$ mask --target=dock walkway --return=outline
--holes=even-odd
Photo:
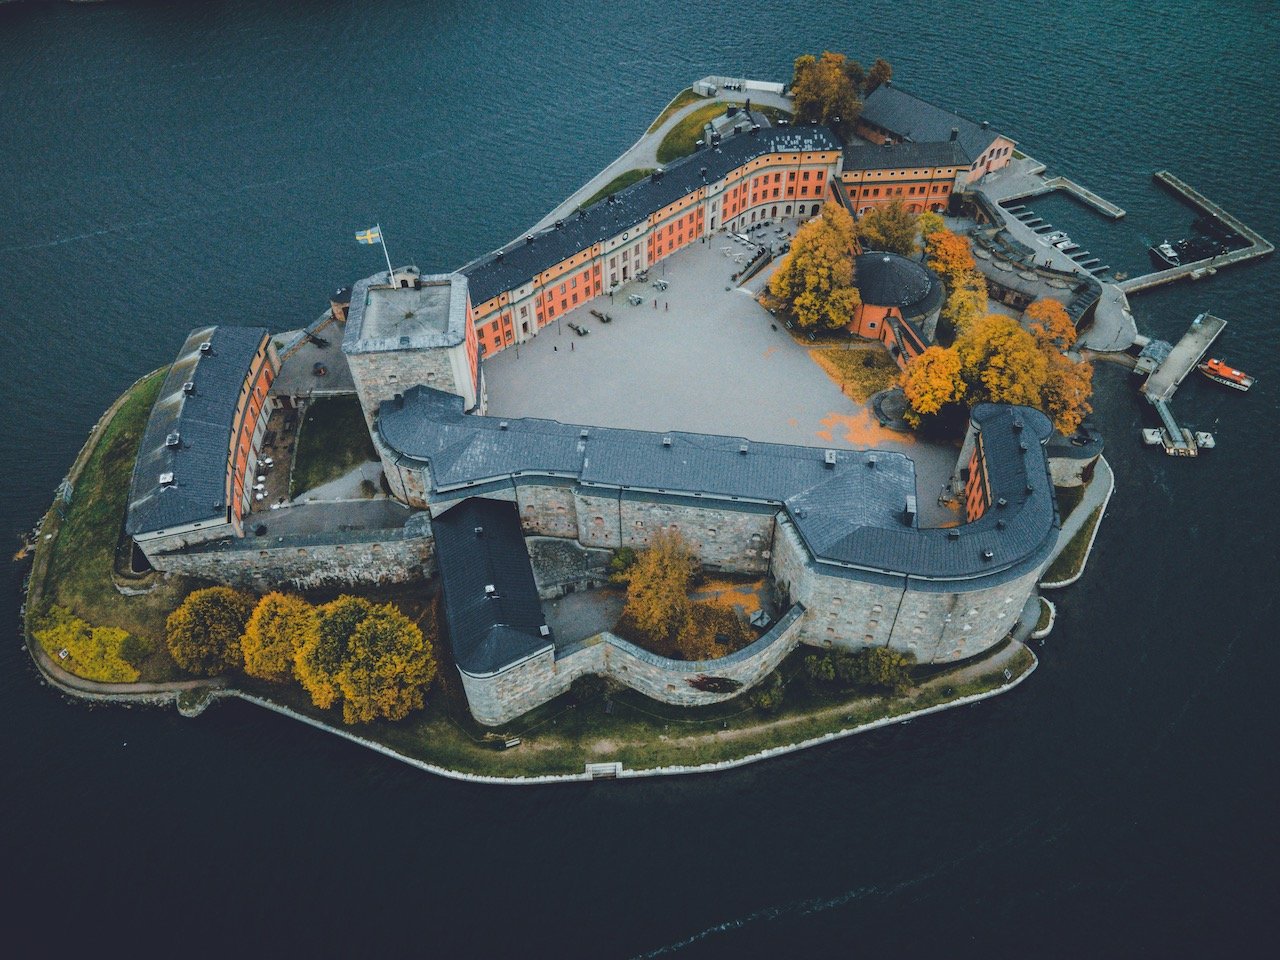
[[[1232,252],[1131,278],[1119,284],[1120,288],[1128,294],[1152,288],[1188,277],[1196,278],[1213,274],[1218,268],[1248,261],[1268,255],[1274,251],[1274,246],[1259,234],[1199,192],[1166,170],[1161,170],[1152,175],[1155,181],[1185,201],[1199,212],[1213,216],[1249,242],[1249,246]]]
[[[1055,176],[1044,180],[1045,192],[1059,189],[1071,194],[1081,201],[1108,217],[1118,220],[1126,216],[1125,210],[1098,195],[1068,178],[1061,176]]]
[[[1181,383],[1208,350],[1226,326],[1226,320],[1207,314],[1201,314],[1193,322],[1190,328],[1178,342],[1163,362],[1148,378],[1141,390],[1153,405],[1169,401]]]

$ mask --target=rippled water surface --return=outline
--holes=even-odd
[[[1275,259],[1134,299],[1142,331],[1174,339],[1205,308],[1230,320],[1220,352],[1261,378],[1248,397],[1189,380],[1174,407],[1220,442],[1200,461],[1175,461],[1138,446],[1142,413],[1122,372],[1100,371],[1096,402],[1119,483],[1086,578],[1059,598],[1061,618],[1033,678],[1008,697],[727,775],[555,789],[476,788],[442,781],[242,704],[222,704],[194,723],[170,713],[69,705],[38,682],[13,628],[0,652],[0,850],[11,944],[37,935],[174,946],[181,954],[238,944],[257,952],[466,956],[817,956],[867,951],[943,955],[1071,952],[1164,956],[1256,946],[1275,903],[1277,481],[1277,263]],[[811,4],[798,0],[668,2],[203,2],[0,5],[0,471],[0,523],[11,538],[35,521],[100,411],[141,372],[169,360],[188,328],[215,321],[293,327],[317,314],[331,289],[377,268],[376,252],[351,242],[352,230],[381,221],[395,257],[448,269],[514,236],[633,141],[673,93],[707,72],[785,78],[795,54],[830,47],[892,59],[900,83],[1010,132],[1027,151],[1130,211],[1120,226],[1063,207],[1094,249],[1140,267],[1145,240],[1176,233],[1191,218],[1149,182],[1150,171],[1166,166],[1273,239],[1280,237],[1278,47],[1270,3],[1194,1],[1145,9],[1114,3]],[[4,619],[16,625],[21,570],[9,568]]]

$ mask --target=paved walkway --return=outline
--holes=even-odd
[[[1137,338],[1136,326],[1125,292],[1115,283],[1101,282],[1102,292],[1092,324],[1080,335],[1079,347],[1101,352],[1115,352],[1127,349]],[[1030,193],[1043,186],[1044,178],[1035,170],[1043,171],[1043,165],[1029,159],[1012,162],[1006,169],[987,175],[976,187],[998,205],[1004,200]],[[1071,272],[1083,277],[1088,274],[1064,252],[1040,242],[1041,238],[1027,225],[1000,207],[1007,232],[1016,240],[1036,252],[1038,262],[1045,263],[1057,269]]]
[[[1106,459],[1099,456],[1093,479],[1088,486],[1080,503],[1063,522],[1053,556],[1054,560],[1082,528],[1095,509],[1105,504],[1108,500],[1114,488],[1114,475]]]
[[[630,170],[658,167],[657,150],[666,134],[688,115],[717,100],[729,103],[744,103],[749,99],[753,106],[769,106],[792,111],[792,102],[789,97],[758,91],[722,91],[713,98],[700,98],[676,110],[655,130],[643,134],[630,148],[552,210],[528,232],[535,232],[571,215],[581,204],[623,172]]]

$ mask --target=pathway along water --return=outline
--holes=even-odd
[[[1054,596],[1060,616],[1035,673],[1014,692],[979,705],[714,777],[503,791],[441,781],[244,703],[220,703],[193,722],[173,712],[70,705],[40,683],[14,632],[0,655],[4,855],[13,879],[0,902],[11,951],[52,929],[61,944],[126,936],[201,954],[220,948],[324,953],[433,952],[441,955],[626,956],[662,950],[685,956],[817,955],[850,948],[1001,955],[1017,950],[1170,955],[1238,949],[1269,927],[1277,876],[1266,850],[1275,774],[1265,746],[1273,736],[1275,480],[1280,369],[1272,335],[1280,272],[1275,258],[1134,298],[1141,332],[1175,340],[1202,310],[1231,322],[1219,350],[1260,377],[1245,397],[1194,377],[1184,407],[1221,442],[1189,463],[1138,446],[1143,409],[1125,370],[1099,368],[1097,403],[1118,485],[1084,579]],[[1182,235],[1193,216],[1148,181],[1152,168],[1170,168],[1268,237],[1280,236],[1280,200],[1261,187],[1279,176],[1280,94],[1257,65],[1280,62],[1280,35],[1258,29],[1256,13],[1199,0],[1146,14],[1086,0],[1067,19],[1008,1],[962,2],[940,21],[923,8],[842,6],[817,19],[797,0],[746,0],[734,7],[622,4],[602,20],[598,4],[557,0],[519,7],[463,3],[240,0],[231,4],[12,4],[0,6],[6,56],[0,62],[0,276],[3,519],[12,537],[35,521],[99,413],[143,370],[167,361],[189,327],[232,320],[296,329],[317,313],[331,289],[378,266],[350,234],[376,221],[425,267],[451,267],[510,239],[635,140],[674,92],[708,72],[786,76],[794,54],[856,42],[864,59],[887,54],[901,83],[1014,133],[1029,153],[1127,210],[1089,249],[1121,263],[1107,244]],[[6,616],[16,624],[20,568],[11,567]],[[1016,55],[992,65],[994,24]]]

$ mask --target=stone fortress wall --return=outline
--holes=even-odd
[[[567,691],[575,679],[588,674],[606,675],[653,699],[677,706],[700,706],[727,700],[749,689],[774,670],[800,643],[804,609],[796,604],[755,642],[731,655],[711,661],[680,661],[658,656],[607,631],[559,652],[548,649],[491,677],[476,677],[460,673],[471,711],[479,722],[491,726],[503,724]]]

